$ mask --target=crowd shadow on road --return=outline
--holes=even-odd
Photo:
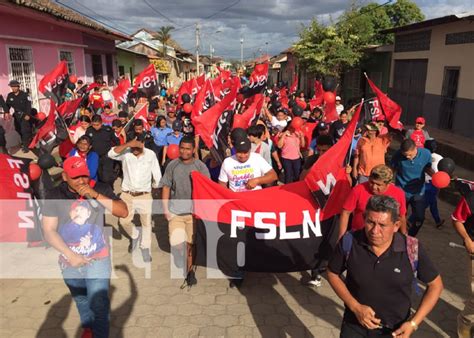
[[[51,337],[50,329],[54,329],[54,336],[60,338],[66,338],[67,334],[62,326],[68,315],[70,311],[72,300],[71,296],[68,294],[63,296],[60,300],[51,306],[47,314],[45,319],[41,325],[36,335],[36,338],[42,338]],[[57,320],[59,317],[59,323]]]
[[[62,297],[59,301],[52,305],[37,333],[36,338],[49,338],[53,337],[58,338],[68,337],[67,333],[63,326],[67,318],[72,306],[72,311],[77,311],[76,307],[69,293]],[[138,289],[135,281],[129,269],[126,265],[116,265],[114,271],[121,271],[128,277],[130,289],[128,297],[120,305],[113,308],[110,315],[110,337],[121,338],[125,338],[123,328],[131,315],[138,295]],[[110,299],[112,304],[116,290],[115,286],[111,285],[109,293]],[[76,329],[75,338],[80,338],[83,330],[80,326]],[[54,329],[54,333],[52,336],[52,329]],[[123,293],[125,290],[121,290]]]

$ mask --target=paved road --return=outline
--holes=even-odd
[[[206,278],[205,270],[201,268],[197,270],[198,285],[189,290],[180,288],[182,279],[170,279],[170,261],[166,222],[159,218],[154,222],[157,240],[153,242],[153,261],[148,270],[140,266],[140,255],[132,257],[127,252],[128,241],[116,234],[113,243],[113,261],[116,277],[112,281],[112,328],[111,337],[247,337],[338,337],[343,306],[325,280],[321,288],[311,288],[301,284],[302,275],[298,273],[278,274],[249,273],[241,290],[230,289],[226,280]],[[67,289],[60,278],[50,278],[58,275],[56,263],[57,255],[53,249],[35,248],[28,249],[16,246],[1,246],[0,275],[0,337],[79,337],[79,317]],[[441,231],[436,229],[430,219],[420,233],[419,237],[442,273],[446,289],[439,304],[414,337],[455,337],[456,316],[462,305],[462,299],[468,294],[467,269],[467,258],[464,250],[448,248],[449,241],[458,241],[449,221]],[[452,207],[440,202],[442,216],[447,219]],[[26,273],[28,279],[10,278]],[[112,218],[108,223],[117,224]],[[420,300],[414,295],[414,301]]]

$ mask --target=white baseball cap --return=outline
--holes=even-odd
[[[336,101],[341,101],[341,97],[340,96],[336,96]]]

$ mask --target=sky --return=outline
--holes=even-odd
[[[240,59],[242,38],[244,59],[250,59],[266,53],[276,55],[298,40],[298,33],[302,26],[308,24],[314,17],[326,24],[336,19],[350,6],[351,0],[132,0],[56,0],[60,4],[64,4],[102,23],[123,33],[131,34],[142,28],[158,30],[160,26],[173,26],[172,38],[188,51],[196,53],[196,22],[200,27],[200,54],[209,55],[212,44],[213,55],[229,59]],[[416,4],[421,8],[427,19],[474,10],[474,0],[415,0]],[[388,0],[376,0],[375,2],[382,4]],[[361,0],[364,4],[369,1]]]

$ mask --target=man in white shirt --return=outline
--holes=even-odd
[[[340,96],[336,96],[336,110],[339,115],[344,109],[344,107],[341,102],[341,98]]]
[[[152,150],[145,148],[143,140],[138,137],[133,140],[111,149],[107,155],[112,159],[122,162],[123,177],[121,198],[127,205],[129,212],[128,217],[120,219],[120,223],[131,238],[131,243],[129,247],[129,252],[132,252],[138,244],[139,236],[139,232],[132,222],[135,212],[139,214],[142,227],[142,234],[140,246],[144,262],[151,262],[151,224],[152,204],[153,200],[151,192],[152,188],[156,189],[162,177],[158,161],[155,154]]]
[[[234,143],[236,154],[225,159],[222,165],[219,177],[219,183],[233,191],[238,192],[261,189],[263,184],[270,184],[278,179],[277,175],[270,164],[259,154],[251,152],[251,143],[249,139],[245,137]]]

